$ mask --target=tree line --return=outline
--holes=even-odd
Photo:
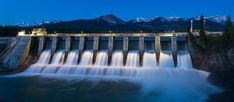
[[[216,37],[218,36],[209,36],[206,34],[205,25],[205,20],[203,15],[200,16],[199,25],[200,25],[199,32],[199,37],[194,37],[191,31],[191,34],[192,38],[191,36],[192,41],[195,46],[196,47],[204,52],[210,48],[216,46],[218,46],[220,49],[227,50],[234,46],[234,25],[233,27],[231,17],[230,15],[226,17],[226,22],[224,31],[222,36]]]

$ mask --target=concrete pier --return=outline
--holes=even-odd
[[[155,48],[156,56],[157,64],[159,64],[160,53],[161,49],[160,36],[155,36]]]
[[[113,46],[114,41],[113,43],[114,39],[113,37],[109,37],[108,42],[108,65],[110,65],[112,60]]]
[[[40,55],[44,49],[45,45],[45,37],[39,37],[39,41],[38,50],[38,56],[40,56]]]
[[[99,46],[99,37],[94,37],[93,46],[93,59],[92,63],[94,64],[96,62],[96,58]]]
[[[51,62],[56,51],[58,47],[58,37],[52,37],[51,51],[51,53],[50,62]]]
[[[173,57],[175,68],[177,65],[177,42],[175,34],[174,33],[171,39],[171,44]]]
[[[123,40],[123,49],[124,51],[128,51],[128,44],[129,42],[128,37],[124,37]]]
[[[67,59],[68,54],[71,48],[71,37],[66,37],[66,39],[65,39],[65,60]],[[66,62],[66,61],[65,61]]]
[[[83,52],[82,51],[84,50],[84,39],[85,41],[84,37],[80,37],[79,42],[79,51]]]
[[[70,50],[71,46],[71,37],[66,37],[65,46],[65,51],[68,52]]]
[[[93,48],[94,51],[97,51],[99,47],[99,37],[94,37],[94,41]]]
[[[52,43],[51,47],[52,55],[56,52],[58,44],[58,38],[57,37],[53,37],[52,39]]]
[[[80,37],[79,40],[79,51],[78,64],[80,63],[83,52],[84,48],[84,44],[85,38],[84,37]]]
[[[128,52],[128,44],[129,42],[128,37],[124,37],[123,40],[123,56],[124,54],[123,60],[123,64],[126,65],[127,58]]]
[[[139,37],[139,52],[140,62],[140,66],[142,66],[143,62],[144,48],[144,37]]]

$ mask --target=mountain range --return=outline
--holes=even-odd
[[[88,32],[107,32],[111,31],[116,32],[137,32],[141,31],[148,32],[162,32],[174,30],[179,31],[187,31],[190,27],[190,21],[193,20],[194,24],[194,29],[199,29],[199,21],[200,17],[183,18],[174,16],[172,17],[163,17],[157,16],[153,18],[148,18],[138,17],[128,21],[125,21],[115,16],[115,15],[110,14],[91,19],[83,19],[68,21],[57,21],[47,22],[35,25],[38,27],[44,27],[50,32],[55,32],[53,31],[62,32],[81,32],[79,31]],[[211,16],[209,17],[205,17],[206,21],[206,29],[212,31],[220,31],[224,29],[226,18],[226,16]],[[22,25],[15,25],[18,26],[24,26]],[[31,26],[27,25],[29,27],[33,27]]]

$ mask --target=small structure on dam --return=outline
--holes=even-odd
[[[122,33],[100,34],[47,34],[45,29],[35,29],[32,34],[26,34],[20,33],[17,37],[17,41],[13,48],[4,55],[2,59],[2,66],[6,68],[15,69],[19,68],[21,69],[25,69],[30,72],[43,73],[68,73],[109,74],[111,75],[116,74],[120,74],[133,75],[129,72],[124,73],[123,68],[129,69],[132,68],[175,68],[192,67],[188,46],[188,40],[187,33]],[[119,72],[113,69],[109,70],[109,66],[110,67],[120,68]],[[80,69],[75,67],[86,67]],[[189,66],[183,63],[190,63]],[[71,66],[68,69],[67,66]]]

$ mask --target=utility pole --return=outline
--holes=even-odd
[[[36,23],[34,22],[36,22],[34,18],[33,21],[33,27],[35,28]]]
[[[190,31],[190,33],[193,33],[193,20],[191,20]]]
[[[42,25],[44,28],[45,21],[43,17]]]

